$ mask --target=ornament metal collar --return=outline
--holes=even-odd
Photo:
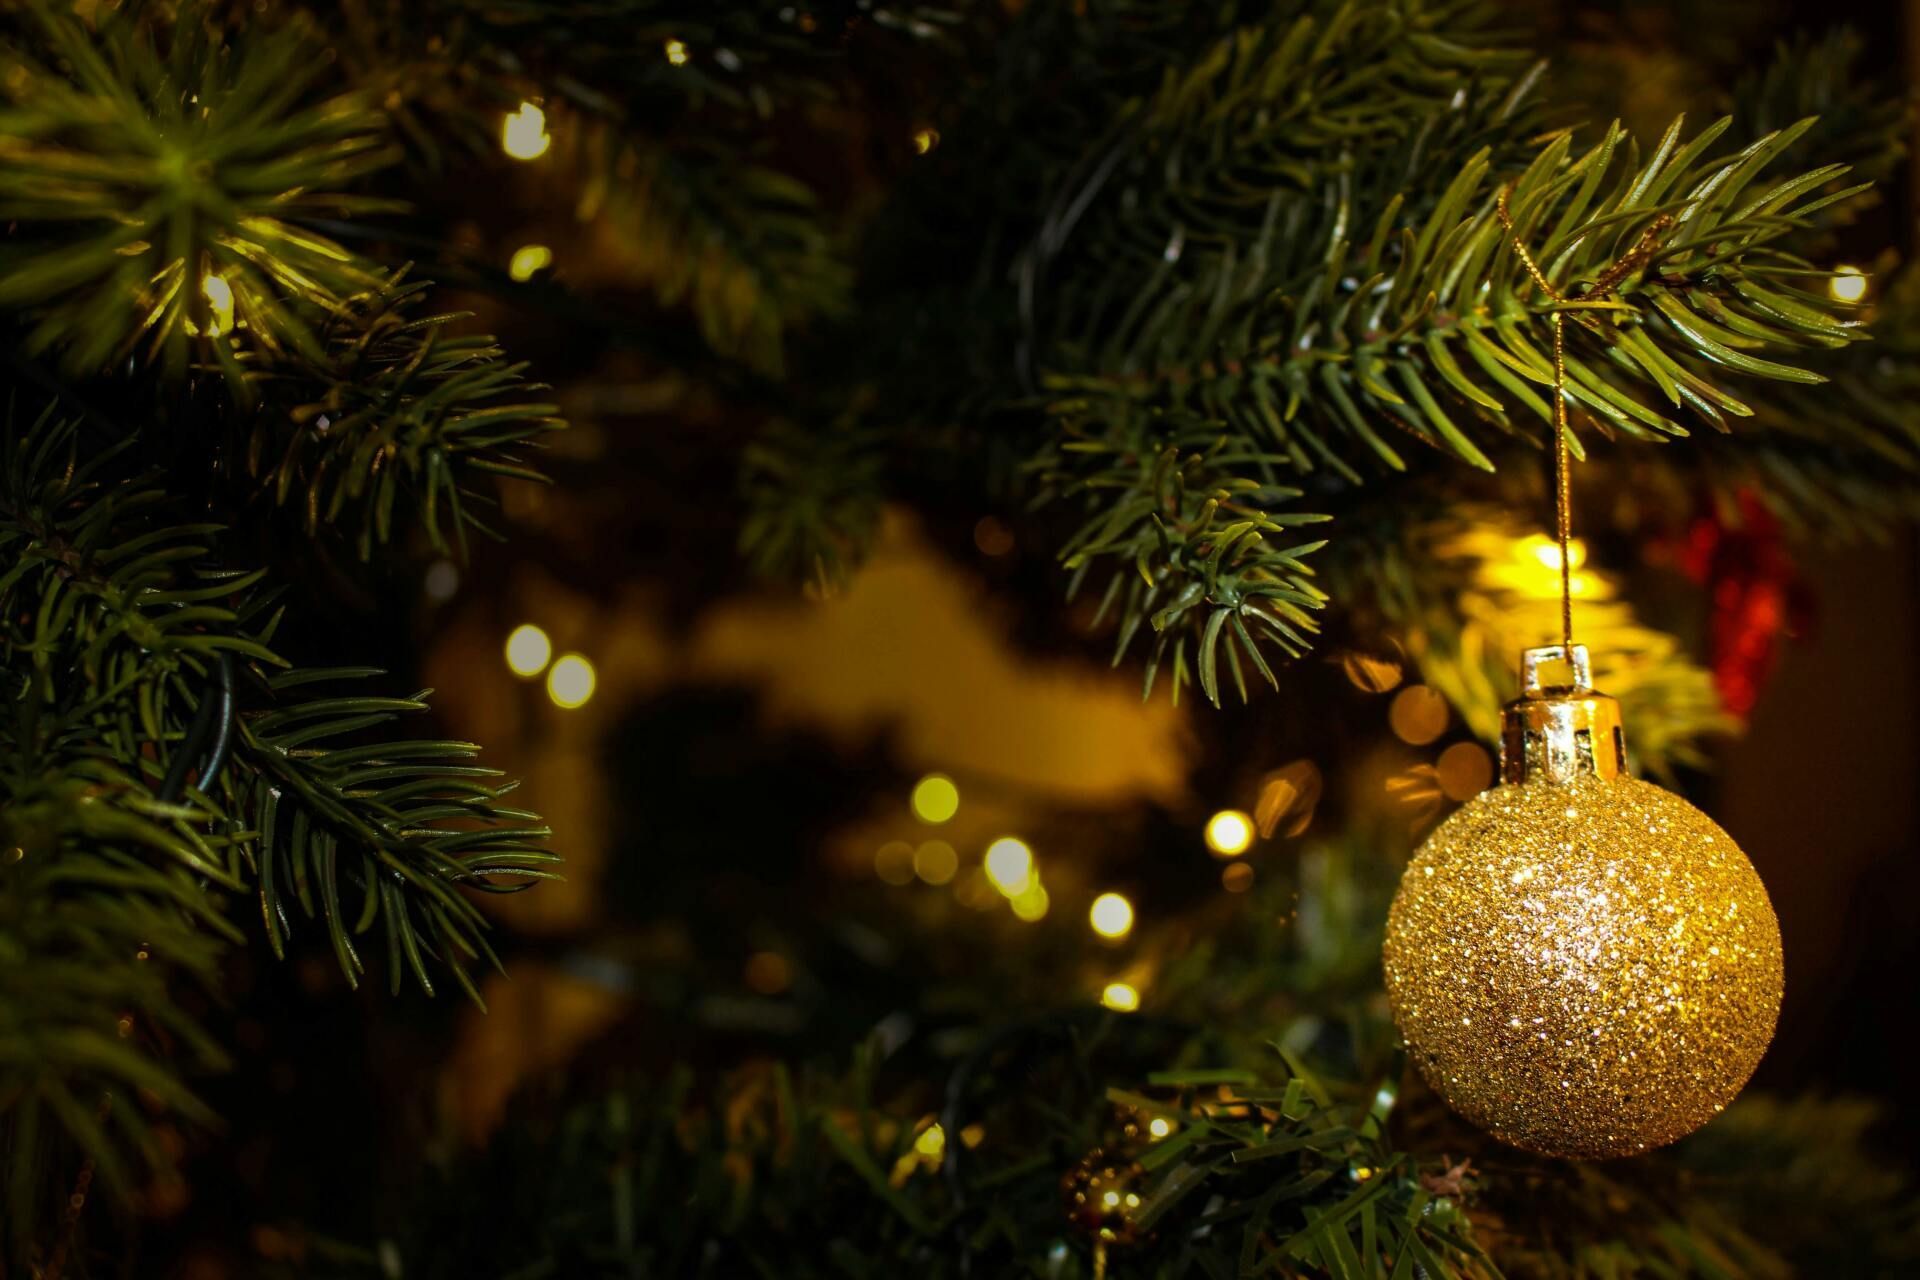
[[[1560,784],[1584,775],[1610,779],[1627,774],[1622,713],[1618,700],[1593,689],[1589,656],[1585,645],[1554,645],[1528,649],[1522,654],[1522,696],[1505,706],[1502,717],[1501,778],[1508,785],[1537,780]],[[1553,661],[1570,666],[1572,684],[1542,684],[1542,665]]]

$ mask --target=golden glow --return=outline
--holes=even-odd
[[[1255,879],[1255,873],[1252,866],[1244,862],[1233,862],[1222,868],[1221,879],[1223,889],[1230,893],[1242,893],[1250,890]]]
[[[1358,688],[1367,693],[1382,693],[1390,691],[1404,679],[1401,665],[1395,660],[1357,651],[1348,651],[1342,660],[1347,679]]]
[[[912,854],[912,869],[926,884],[943,885],[951,881],[956,873],[958,865],[957,854],[951,844],[940,840],[923,842]]]
[[[914,879],[915,849],[905,842],[895,840],[882,845],[877,851],[875,857],[875,872],[881,880],[895,886],[905,885]]]
[[[931,127],[923,127],[913,133],[913,143],[916,153],[923,155],[928,153],[938,145],[940,138],[939,132]]]
[[[234,326],[235,303],[232,288],[224,277],[209,273],[203,278],[202,291],[209,304],[209,336],[221,336],[231,331]]]
[[[580,707],[592,697],[596,684],[596,673],[589,660],[578,654],[567,654],[556,660],[548,673],[547,686],[549,698],[558,706],[569,709]]]
[[[1033,856],[1029,847],[1017,837],[1007,836],[994,841],[987,849],[984,861],[986,875],[1000,892],[1010,898],[1017,896],[1036,881]]]
[[[1046,890],[1039,882],[1037,877],[1031,877],[1027,887],[1010,898],[1010,905],[1013,912],[1019,919],[1029,923],[1037,922],[1046,916],[1050,903],[1049,896]]]
[[[1163,1139],[1170,1135],[1174,1130],[1173,1122],[1164,1117],[1155,1117],[1149,1122],[1149,1133],[1155,1139]]]
[[[526,244],[517,249],[510,258],[508,272],[512,281],[524,283],[553,262],[553,254],[549,247],[542,244]]]
[[[1422,745],[1432,742],[1446,730],[1449,716],[1448,706],[1443,696],[1425,685],[1413,685],[1402,690],[1394,697],[1389,709],[1389,720],[1394,734],[1409,745]]]
[[[552,644],[546,632],[536,625],[529,623],[516,627],[509,635],[505,645],[506,662],[513,673],[524,678],[533,678],[545,669],[552,656]]]
[[[919,1134],[914,1143],[914,1149],[920,1156],[929,1161],[937,1162],[943,1157],[947,1139],[941,1125],[935,1123]]]
[[[1857,303],[1863,301],[1867,294],[1869,282],[1868,278],[1858,267],[1850,265],[1839,265],[1829,282],[1829,293],[1835,300],[1848,303]]]
[[[1208,822],[1205,831],[1205,839],[1208,846],[1215,854],[1225,857],[1233,857],[1244,853],[1252,843],[1254,831],[1251,817],[1242,811],[1229,809],[1216,812]]]
[[[1124,982],[1112,982],[1105,987],[1100,1001],[1106,1008],[1119,1012],[1134,1012],[1139,1008],[1140,998],[1138,990],[1133,986]]]
[[[1095,932],[1108,939],[1124,938],[1132,929],[1134,922],[1134,911],[1132,905],[1126,897],[1116,892],[1109,892],[1099,895],[1094,901],[1089,912],[1089,921]]]
[[[1557,573],[1561,562],[1560,551],[1557,541],[1543,534],[1532,534],[1522,539],[1520,545],[1521,555],[1529,555],[1542,566]],[[1570,538],[1568,546],[1568,560],[1571,569],[1577,570],[1583,567],[1587,558],[1587,548],[1580,538]]]
[[[531,161],[545,154],[551,145],[551,136],[547,131],[545,113],[541,107],[529,101],[523,101],[517,111],[504,117],[502,128],[502,148],[509,157],[524,161]]]
[[[684,66],[689,58],[688,49],[684,42],[676,38],[668,38],[663,45],[666,59],[674,66]]]
[[[911,795],[910,804],[915,815],[923,822],[933,825],[941,824],[953,818],[959,808],[960,794],[952,779],[943,774],[934,773],[925,776],[916,784]]]

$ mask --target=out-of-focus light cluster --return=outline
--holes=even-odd
[[[1557,573],[1561,562],[1560,548],[1556,540],[1543,534],[1533,534],[1521,539],[1520,546],[1523,554],[1530,554],[1540,565]],[[1577,570],[1583,567],[1587,558],[1587,549],[1582,539],[1570,538],[1568,545],[1567,558],[1570,569]]]
[[[1229,809],[1214,813],[1205,827],[1205,841],[1211,852],[1222,857],[1237,857],[1251,846],[1254,834],[1253,822],[1249,815],[1239,810]]]
[[[1869,279],[1858,267],[1844,264],[1837,267],[1829,282],[1830,296],[1836,300],[1847,303],[1859,303],[1865,299],[1869,286]]]
[[[1134,923],[1134,909],[1129,900],[1123,895],[1116,892],[1107,892],[1096,897],[1089,910],[1089,922],[1095,933],[1104,938],[1115,940],[1123,938],[1132,930]]]
[[[552,139],[547,130],[545,113],[541,107],[530,101],[523,101],[517,110],[504,116],[502,128],[502,148],[506,155],[517,160],[532,161],[545,154],[551,145]]]
[[[1398,661],[1358,651],[1349,651],[1342,658],[1343,669],[1350,682],[1356,687],[1367,693],[1386,693],[1397,687],[1403,679],[1403,669]]]
[[[664,43],[663,48],[665,56],[670,64],[677,67],[685,65],[689,59],[689,53],[688,48],[684,42],[676,38],[669,38]]]
[[[515,250],[509,261],[508,274],[513,281],[523,283],[530,280],[539,272],[552,264],[553,256],[551,249],[544,244],[526,244]]]
[[[527,622],[513,629],[505,642],[505,657],[510,670],[522,678],[533,678],[546,669],[552,655],[552,644],[546,632],[536,625]]]
[[[548,671],[547,690],[550,700],[563,709],[574,709],[583,705],[593,696],[597,683],[597,676],[591,661],[579,654],[566,654],[557,659]]]
[[[959,808],[960,796],[957,786],[950,777],[939,773],[925,775],[915,786],[910,797],[910,807],[918,819],[930,825],[942,824],[953,818]]]
[[[1104,988],[1101,998],[1102,1005],[1110,1010],[1128,1013],[1138,1010],[1140,1003],[1140,995],[1136,987],[1126,982],[1111,982]]]
[[[1222,868],[1221,879],[1223,889],[1230,893],[1243,893],[1251,889],[1255,879],[1254,867],[1245,862],[1233,862]]]
[[[958,868],[957,854],[952,845],[942,840],[930,840],[921,844],[913,851],[911,864],[914,874],[927,883],[936,886],[948,884],[954,877]]]
[[[1463,803],[1487,788],[1493,781],[1493,761],[1487,750],[1479,742],[1455,742],[1441,753],[1436,763],[1436,772],[1442,790],[1448,798]]]
[[[1169,1136],[1175,1129],[1174,1122],[1165,1117],[1154,1117],[1150,1122],[1148,1127],[1150,1136],[1155,1139],[1163,1139]]]
[[[925,155],[939,145],[940,135],[938,131],[930,127],[922,127],[914,132],[912,139],[916,154]]]
[[[926,1160],[937,1163],[944,1157],[946,1142],[944,1130],[940,1124],[936,1123],[931,1125],[916,1137],[914,1144],[915,1151]]]

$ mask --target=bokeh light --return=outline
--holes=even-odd
[[[757,993],[770,996],[785,992],[791,986],[791,967],[785,956],[773,951],[761,951],[753,954],[746,964],[745,979],[748,986]]]
[[[506,155],[517,160],[530,161],[538,158],[550,148],[552,139],[547,130],[545,113],[541,107],[530,101],[523,101],[516,111],[505,116],[502,127],[502,148]]]
[[[1134,922],[1134,912],[1131,902],[1124,896],[1115,892],[1108,892],[1100,895],[1094,900],[1089,911],[1089,921],[1095,932],[1104,938],[1117,939],[1125,937],[1132,929]]]
[[[1174,1122],[1165,1117],[1154,1117],[1150,1122],[1148,1127],[1151,1138],[1162,1139],[1170,1135],[1175,1129]]]
[[[956,852],[951,844],[941,840],[930,840],[919,845],[912,854],[912,867],[915,874],[929,885],[944,885],[949,883],[957,872],[958,860]]]
[[[1229,809],[1217,812],[1209,820],[1205,829],[1205,840],[1210,850],[1221,857],[1235,857],[1245,852],[1251,845],[1254,834],[1253,822],[1249,815],[1239,810]]]
[[[1357,688],[1368,693],[1385,693],[1397,687],[1404,677],[1400,663],[1392,659],[1358,651],[1348,651],[1342,658],[1343,669],[1349,681]]]
[[[428,598],[437,603],[442,603],[450,599],[457,592],[460,582],[459,570],[451,560],[440,559],[433,562],[427,569],[423,577],[423,588]]]
[[[1868,293],[1869,279],[1858,267],[1844,264],[1837,267],[1829,282],[1830,296],[1838,301],[1849,303],[1862,302]]]
[[[1015,549],[1016,541],[1012,532],[1006,524],[994,516],[988,514],[976,522],[973,532],[973,539],[977,549],[983,554],[992,557],[1004,556]]]
[[[508,274],[513,281],[524,283],[553,262],[553,253],[547,245],[534,243],[524,245],[514,251],[509,261]]]
[[[1108,1009],[1119,1012],[1135,1012],[1140,1006],[1140,996],[1138,990],[1130,984],[1123,982],[1108,983],[1102,992],[1101,1003]]]
[[[670,64],[677,66],[682,66],[686,64],[689,58],[688,48],[684,42],[676,38],[669,38],[664,43],[663,47],[665,55]]]
[[[505,655],[508,666],[513,673],[524,678],[532,678],[545,670],[552,654],[552,645],[547,633],[535,624],[527,623],[516,627],[509,635],[505,644]]]
[[[1010,906],[1017,918],[1029,923],[1034,923],[1044,918],[1050,906],[1049,894],[1035,876],[1025,888],[1010,898]]]
[[[1485,790],[1493,781],[1493,763],[1489,752],[1477,742],[1457,742],[1446,748],[1437,759],[1436,770],[1441,788],[1448,798],[1457,801],[1465,801]]]
[[[556,705],[566,709],[579,708],[593,696],[597,680],[595,670],[590,661],[580,654],[567,654],[556,660],[548,672],[547,687],[549,697]]]
[[[905,841],[896,841],[885,842],[877,851],[875,857],[875,871],[879,878],[886,883],[897,886],[908,884],[914,879],[915,849]]]
[[[1445,732],[1448,723],[1449,711],[1445,697],[1425,685],[1413,685],[1400,691],[1390,704],[1389,721],[1394,734],[1409,745],[1422,745],[1432,742]]]
[[[954,817],[959,808],[960,796],[956,785],[950,777],[939,773],[925,775],[916,785],[911,794],[910,805],[916,817],[931,825],[942,824]]]
[[[1010,898],[1022,893],[1035,880],[1033,855],[1028,845],[1017,837],[1007,836],[995,840],[987,849],[984,860],[984,866],[987,877],[1000,892]]]
[[[1560,549],[1557,540],[1542,534],[1531,534],[1522,540],[1522,548],[1534,558],[1540,565],[1558,573],[1561,561]],[[1587,551],[1584,542],[1578,538],[1569,538],[1567,559],[1571,569],[1578,570],[1587,562]]]
[[[914,1143],[915,1151],[922,1157],[929,1161],[938,1162],[944,1155],[946,1140],[944,1129],[936,1122],[919,1134]]]
[[[1254,867],[1245,862],[1234,862],[1222,868],[1221,881],[1223,889],[1230,893],[1242,893],[1251,889],[1255,879]]]
[[[914,132],[912,139],[916,153],[923,155],[928,153],[936,147],[941,139],[938,131],[930,127],[922,127]]]

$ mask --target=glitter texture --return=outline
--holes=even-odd
[[[1674,1141],[1711,1120],[1745,1085],[1772,1037],[1782,993],[1782,951],[1777,921],[1763,885],[1746,856],[1712,820],[1680,798],[1645,781],[1580,776],[1562,784],[1532,780],[1485,791],[1441,824],[1411,861],[1390,911],[1384,953],[1386,985],[1394,1017],[1424,1078],[1458,1113],[1505,1142],[1546,1155],[1599,1158],[1636,1154]]]

